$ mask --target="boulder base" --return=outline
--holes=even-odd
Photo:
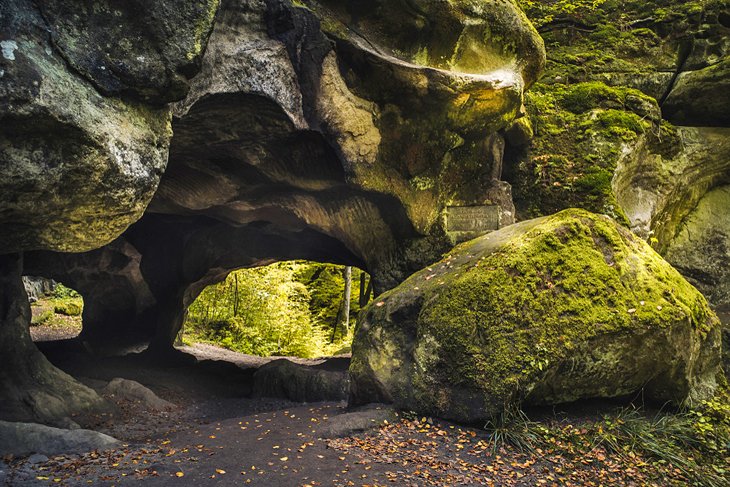
[[[362,313],[353,348],[351,369],[351,405],[377,401],[394,403],[398,407],[466,422],[487,420],[513,404],[558,404],[586,398],[608,398],[643,392],[645,399],[683,404],[711,396],[720,362],[719,322],[702,295],[650,247],[610,219],[581,210],[567,210],[552,216],[523,222],[463,244],[443,260],[413,275],[400,286],[383,295]]]
[[[81,429],[71,430],[61,429],[33,423],[21,423],[0,421],[0,455],[25,455],[33,453],[41,453],[47,455],[66,453],[84,453],[94,450],[104,450],[116,448],[122,444],[113,437],[94,431]]]

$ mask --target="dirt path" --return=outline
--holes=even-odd
[[[348,412],[344,403],[327,402],[304,404],[275,399],[249,397],[251,371],[226,363],[205,362],[194,366],[155,367],[134,358],[97,360],[90,357],[58,360],[58,347],[47,351],[52,361],[92,386],[100,387],[115,376],[139,381],[163,398],[177,405],[173,411],[149,412],[136,403],[117,400],[117,413],[76,419],[81,425],[109,434],[126,443],[118,450],[66,456],[4,459],[9,465],[6,486],[67,485],[73,486],[142,484],[153,486],[222,485],[288,486],[393,486],[500,485],[509,486],[560,485],[686,485],[686,480],[678,472],[662,471],[639,458],[629,467],[599,446],[559,445],[553,450],[524,453],[512,448],[493,451],[486,431],[427,418],[400,418],[366,432],[331,439],[323,438],[322,432]],[[205,357],[229,357],[245,366],[252,360],[205,347],[193,347]],[[580,431],[565,419],[559,428],[573,428],[580,439]]]

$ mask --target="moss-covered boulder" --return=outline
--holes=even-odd
[[[597,397],[608,398],[643,392],[645,399],[682,404],[707,398],[713,392],[720,359],[719,322],[702,295],[650,247],[610,219],[581,210],[567,210],[552,216],[523,222],[463,244],[443,260],[413,275],[405,283],[380,297],[362,313],[353,348],[351,402],[389,401],[400,407],[462,421],[486,420],[514,403],[553,404]]]

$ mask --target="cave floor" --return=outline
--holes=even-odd
[[[510,446],[493,452],[486,431],[428,418],[416,418],[401,414],[400,419],[368,432],[328,440],[321,438],[317,431],[333,418],[347,412],[345,403],[326,402],[305,404],[281,400],[249,397],[252,369],[244,369],[230,362],[203,362],[193,366],[160,367],[129,358],[97,359],[60,352],[69,346],[67,342],[49,343],[41,347],[54,363],[94,388],[117,376],[138,381],[178,407],[168,412],[148,412],[136,403],[118,400],[116,413],[74,418],[81,426],[113,435],[125,444],[119,449],[82,455],[60,455],[49,458],[7,458],[6,485],[124,485],[140,483],[152,485],[365,486],[498,485],[685,485],[686,479],[670,468],[661,469],[639,459],[629,465],[598,447],[583,449],[568,446],[549,451],[522,452]],[[202,346],[198,353],[226,357],[245,364],[249,359]],[[562,420],[565,427],[591,418],[581,412]]]

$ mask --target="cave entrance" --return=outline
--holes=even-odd
[[[44,277],[30,276],[23,276],[23,282],[30,304],[31,315],[30,332],[31,337],[34,342],[40,342],[61,340],[75,338],[79,335],[82,329],[82,316],[84,301],[80,293],[62,283]]]
[[[206,287],[189,307],[176,345],[185,349],[211,345],[246,354],[263,357],[281,356],[303,358],[331,357],[350,354],[357,316],[361,308],[368,303],[372,295],[372,285],[370,277],[366,272],[355,267],[307,261],[285,261],[261,267],[241,269],[232,272],[221,282]]]

